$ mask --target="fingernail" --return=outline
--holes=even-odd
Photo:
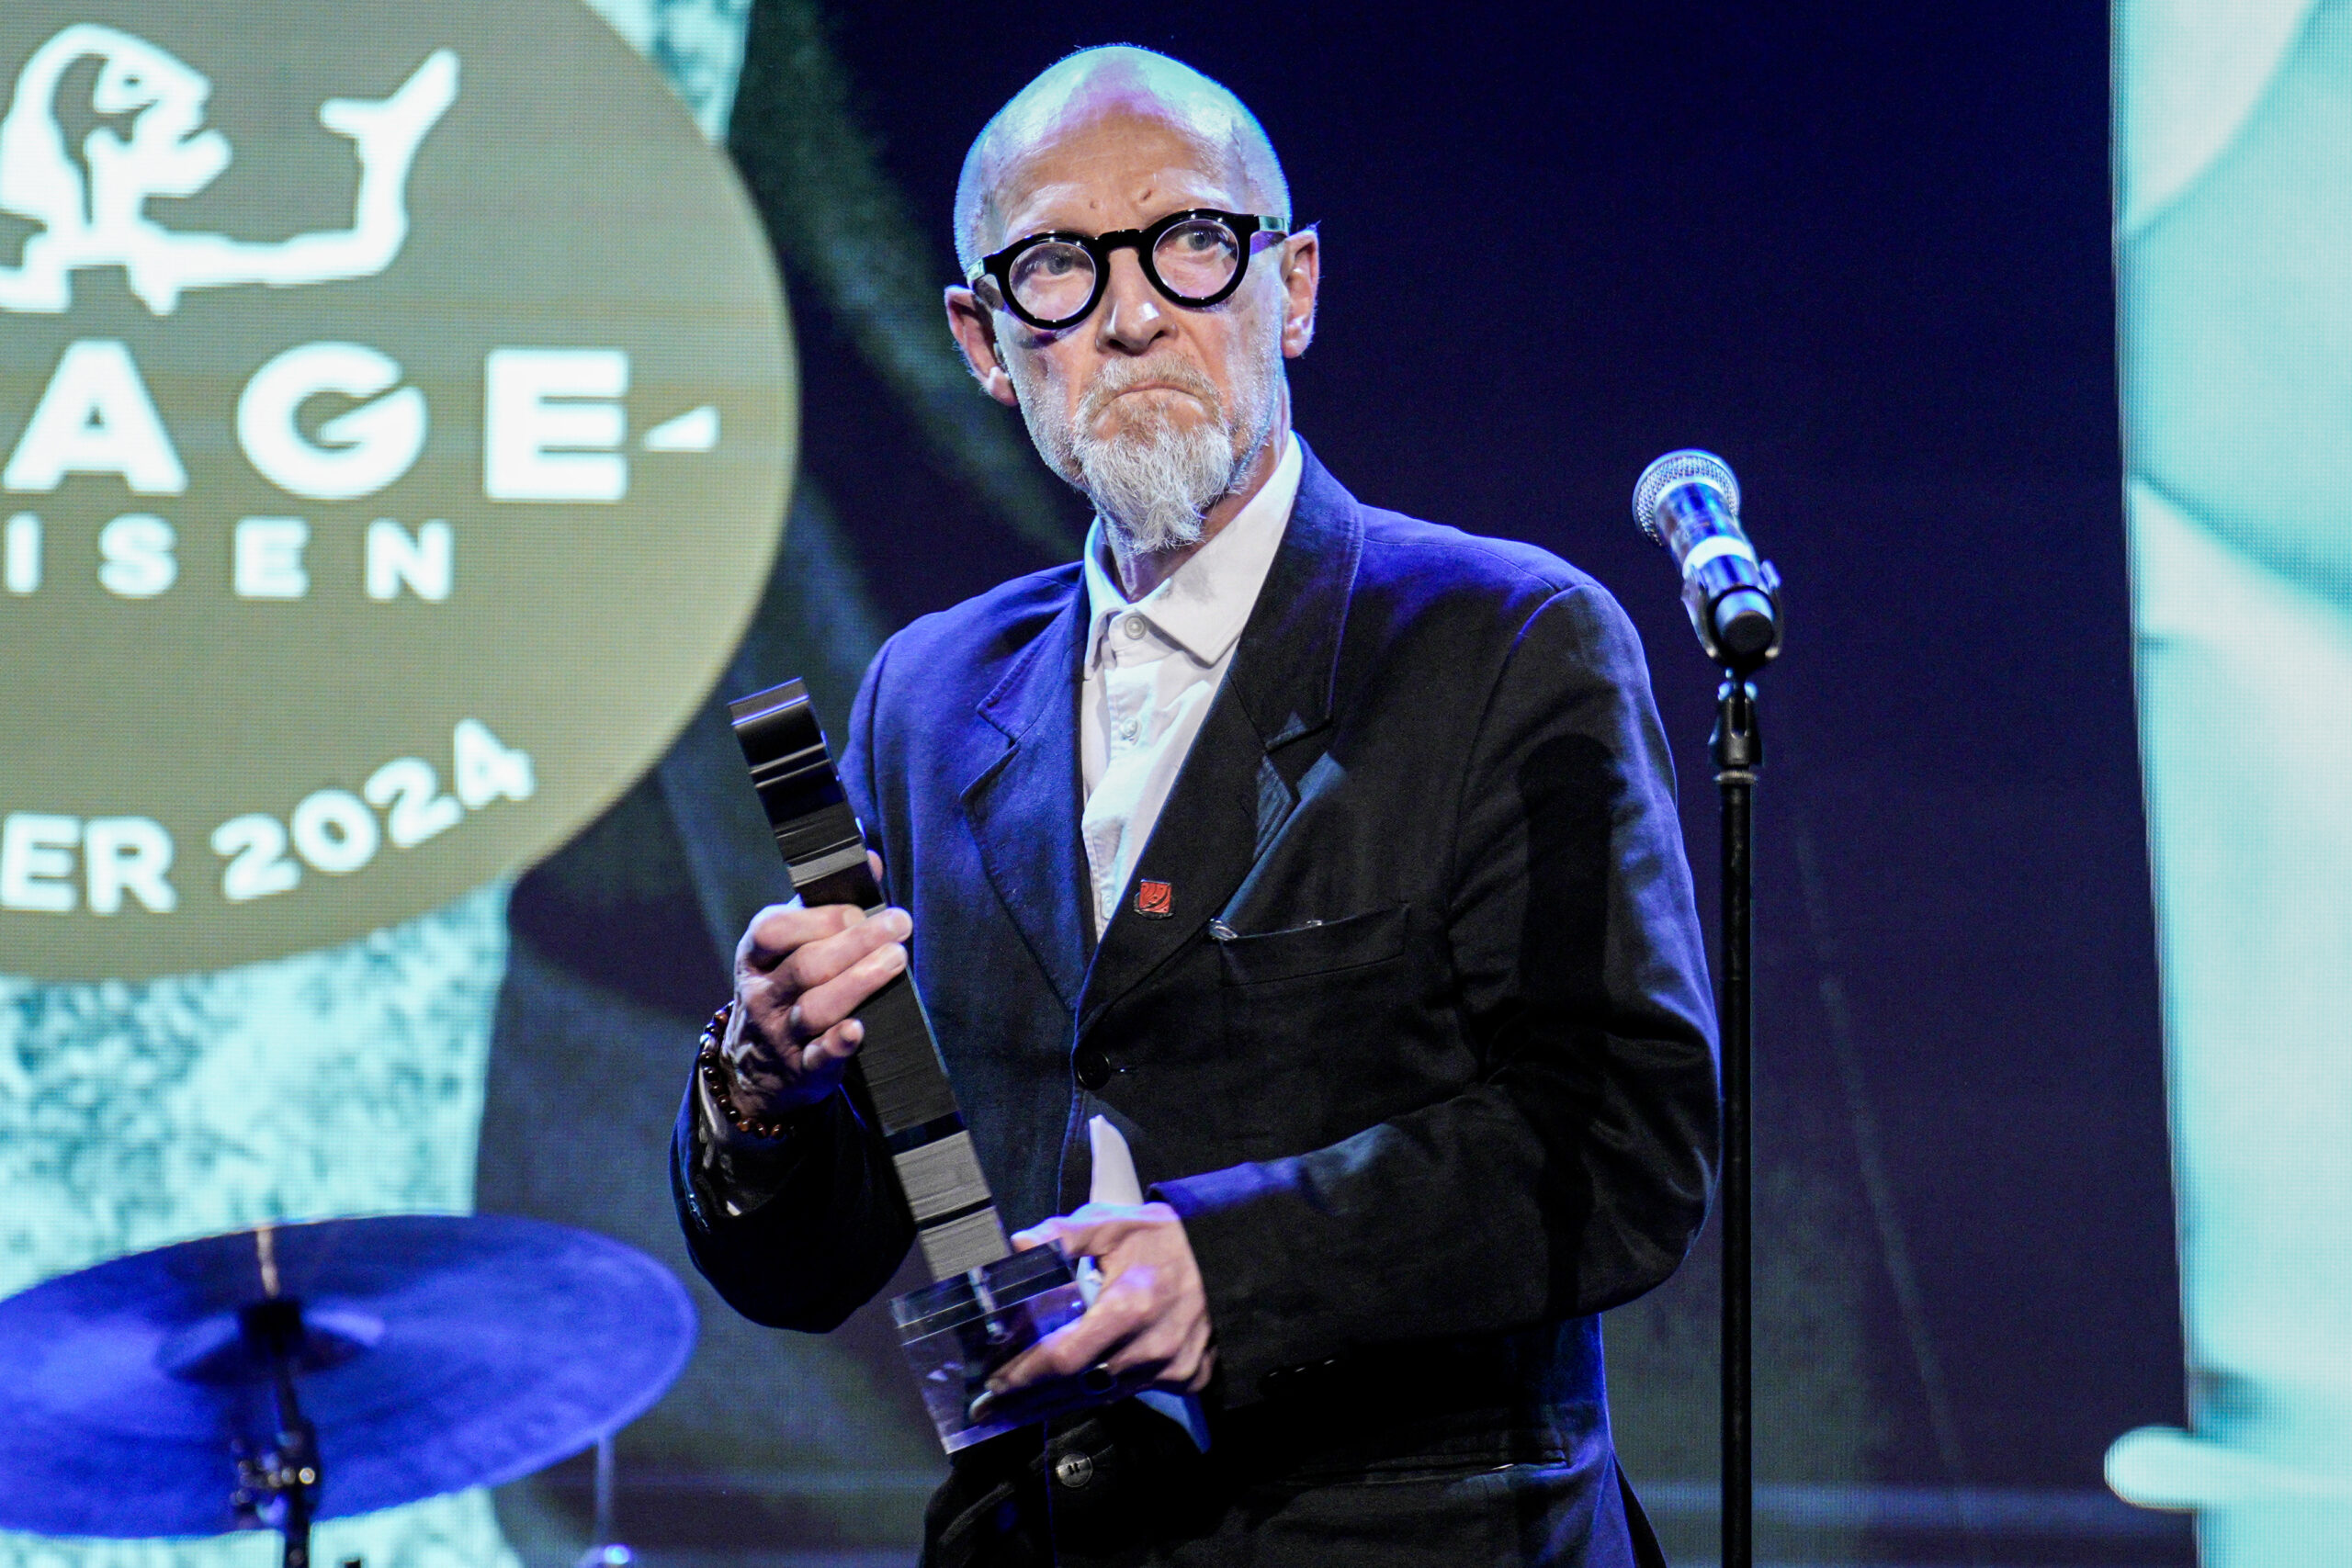
[[[911,917],[904,911],[893,909],[886,917],[889,929],[894,935],[902,938],[911,932]]]
[[[989,1395],[1001,1396],[1007,1390],[1007,1382],[1001,1377],[991,1377],[985,1385]]]

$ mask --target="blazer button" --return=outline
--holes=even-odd
[[[1091,1044],[1080,1048],[1072,1060],[1076,1077],[1080,1086],[1090,1091],[1098,1090],[1107,1083],[1114,1074],[1109,1056],[1098,1046]]]

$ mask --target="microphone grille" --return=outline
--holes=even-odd
[[[1655,543],[1665,544],[1655,517],[1659,501],[1668,491],[1682,483],[1694,480],[1710,485],[1723,496],[1726,508],[1736,519],[1740,510],[1739,487],[1731,468],[1720,457],[1701,449],[1679,449],[1657,457],[1641,474],[1633,495],[1633,511],[1638,525]]]

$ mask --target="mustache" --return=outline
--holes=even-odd
[[[1180,360],[1152,360],[1114,361],[1104,367],[1080,399],[1078,427],[1086,431],[1119,395],[1142,385],[1165,385],[1196,397],[1219,421],[1225,418],[1223,400],[1215,383],[1204,373]]]

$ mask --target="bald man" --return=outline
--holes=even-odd
[[[1010,1420],[1072,1408],[1084,1374],[1198,1401],[1207,1445],[1132,1399],[1050,1419],[958,1453],[927,1523],[928,1563],[1627,1563],[1657,1560],[1610,1445],[1598,1314],[1650,1290],[1676,1269],[1702,1222],[1713,1182],[1718,1121],[1712,1013],[1668,761],[1635,636],[1605,591],[1552,555],[1369,508],[1342,489],[1293,431],[1285,367],[1314,337],[1320,242],[1295,224],[1282,168],[1257,121],[1229,92],[1164,56],[1123,47],[1076,54],[1031,83],[979,134],[966,163],[955,218],[965,283],[946,290],[947,323],[983,392],[1021,412],[1042,458],[1095,506],[1083,557],[916,622],[885,645],[858,694],[842,773],[904,908],[769,908],[744,933],[722,1055],[733,1121],[697,1086],[680,1113],[673,1177],[695,1261],[734,1305],[761,1323],[826,1331],[889,1280],[913,1235],[881,1145],[839,1089],[862,1036],[857,1006],[911,963],[990,1180],[1021,1244],[1098,1259],[1105,1285],[1087,1314],[1001,1369],[989,1397]]]

